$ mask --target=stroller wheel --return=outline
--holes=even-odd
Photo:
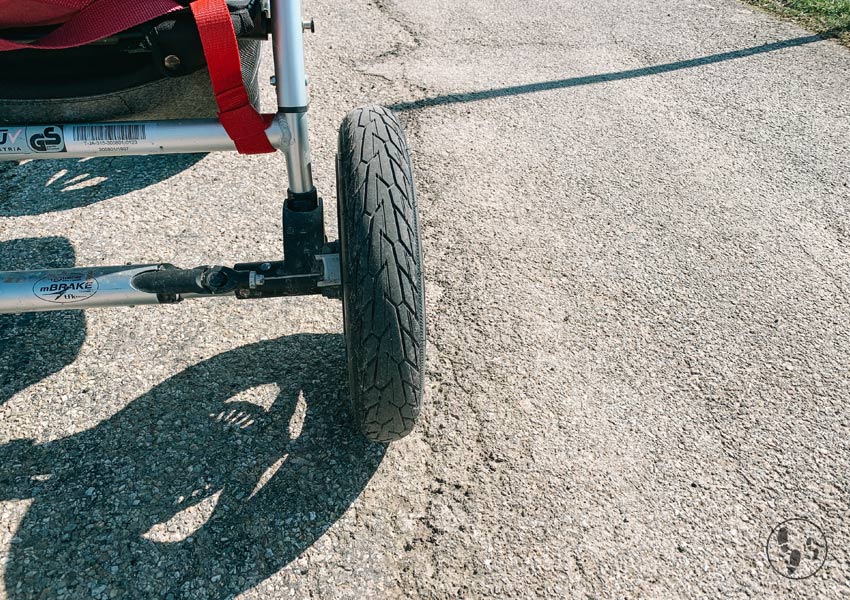
[[[351,404],[355,419],[364,435],[373,441],[388,442],[400,439],[412,431],[420,413],[423,395],[425,343],[424,290],[419,224],[410,156],[402,127],[389,110],[372,105],[348,113],[340,129],[337,160],[338,202],[346,350]]]

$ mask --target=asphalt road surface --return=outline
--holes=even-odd
[[[527,0],[317,0],[305,2],[319,32],[307,38],[315,171],[335,237],[333,161],[338,123],[349,109],[372,100],[396,107],[406,127],[416,166],[426,254],[428,329],[427,404],[421,424],[410,438],[386,448],[362,442],[347,424],[340,304],[330,300],[198,301],[177,306],[2,317],[0,324],[0,561],[4,598],[327,598],[462,597],[641,598],[850,597],[850,319],[850,51],[732,0]],[[163,261],[185,266],[278,258],[281,250],[279,214],[285,179],[282,157],[201,156],[0,166],[0,262],[2,269]],[[767,538],[778,524],[795,516],[817,525],[808,548],[798,527],[785,547]],[[780,576],[800,550],[798,576],[815,570],[824,557],[823,567],[807,580]]]

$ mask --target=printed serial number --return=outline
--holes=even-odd
[[[146,140],[146,126],[142,124],[124,124],[120,125],[82,125],[73,127],[73,139],[77,142],[108,142],[123,143]]]

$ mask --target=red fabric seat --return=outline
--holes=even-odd
[[[31,27],[52,23],[61,23],[56,29],[33,42],[16,42],[0,38],[0,51],[30,50],[55,50],[83,46],[184,8],[177,0],[0,0],[0,27]],[[242,77],[237,39],[226,0],[194,0],[190,6],[196,20],[219,110],[219,119],[240,153],[249,154],[268,153],[276,151],[264,133],[272,117],[260,115],[251,104]]]
[[[92,0],[68,0],[64,2],[59,2],[36,0],[0,0],[0,28],[16,28],[52,25],[64,22]]]

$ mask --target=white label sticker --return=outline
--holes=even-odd
[[[62,153],[66,151],[63,129],[58,125],[47,125],[45,126],[14,126],[0,127],[0,154],[47,154]]]
[[[97,293],[99,286],[97,279],[91,274],[85,274],[79,272],[52,274],[36,282],[33,287],[33,293],[40,299],[51,303],[68,304],[85,300],[92,297]]]
[[[65,126],[65,142],[68,152],[94,154],[102,152],[120,152],[132,150],[137,151],[142,148],[151,148],[156,147],[155,136],[156,124],[148,123],[109,123],[105,124],[85,124]]]
[[[25,128],[21,127],[0,127],[0,154],[21,154],[30,152],[26,141]]]
[[[61,126],[57,125],[26,127],[26,138],[28,146],[32,153],[48,153],[48,154],[65,152],[65,143],[63,130]]]

